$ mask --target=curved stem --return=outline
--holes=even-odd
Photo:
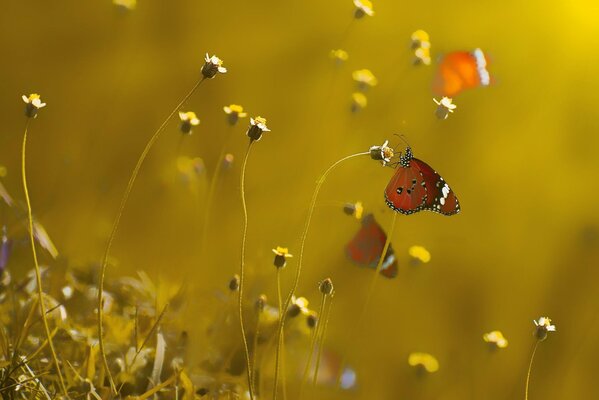
[[[295,276],[292,288],[287,297],[283,308],[284,310],[288,309],[292,297],[297,289],[299,282],[303,260],[303,256],[305,244],[311,221],[312,216],[320,189],[322,185],[331,171],[340,164],[345,161],[360,156],[369,155],[369,152],[361,152],[344,157],[338,160],[329,167],[318,180],[311,201],[308,212],[308,216],[304,228],[301,239],[300,252]],[[286,317],[286,313],[283,314],[278,327],[278,335],[279,341],[277,345],[275,364],[275,373],[274,382],[276,388],[278,381],[279,362],[281,347],[281,339]]]
[[[366,315],[371,298],[373,293],[386,255],[391,242],[391,238],[393,234],[398,213],[394,212],[393,215],[391,225],[388,232],[386,240],[373,277],[372,277],[365,301],[364,301],[362,310],[357,323],[355,326],[359,327],[363,326],[364,319]],[[338,372],[336,386],[339,389],[341,381],[343,371],[346,365],[346,355],[344,355],[340,364],[341,367]],[[353,339],[353,335],[352,335],[349,342],[351,343]],[[355,332],[354,330],[349,332]]]
[[[102,261],[98,287],[98,330],[99,348],[103,363],[104,368],[109,381],[112,392],[116,395],[117,391],[112,376],[110,372],[106,356],[103,337],[103,294],[105,274],[112,244],[117,232],[122,215],[136,179],[141,167],[153,145],[164,130],[168,122],[173,116],[193,94],[206,78],[201,78],[183,98],[171,112],[152,136],[141,153],[133,170],[122,198],[120,204],[104,253]]]
[[[245,251],[248,226],[248,219],[247,206],[245,196],[245,176],[247,163],[253,142],[251,140],[248,146],[246,152],[242,166],[241,175],[241,182],[240,184],[244,223],[241,250],[241,254],[239,290],[239,299],[238,301],[240,325],[245,354],[247,377],[250,395],[250,400],[254,399],[251,364],[247,339],[243,319],[243,292],[245,265]]]
[[[253,344],[252,359],[251,365],[254,366],[251,368],[256,368],[257,362],[257,356],[258,342],[260,331],[260,327],[261,313],[259,310],[257,317],[256,328],[255,328]],[[256,378],[256,371],[252,371],[252,375],[253,383],[252,383],[256,388],[255,376]]]
[[[53,361],[56,367],[60,386],[64,396],[69,397],[59,364],[48,323],[47,318],[42,285],[41,271],[39,265],[35,243],[32,210],[28,188],[26,174],[26,154],[27,136],[30,120],[31,119],[27,119],[23,136],[22,147],[22,162],[21,166],[23,189],[24,189],[28,218],[29,236],[35,268],[35,272],[39,301],[39,308],[46,336],[51,353]]]
[[[299,391],[299,399],[301,400],[303,393],[304,386],[307,380],[309,373],[310,367],[312,363],[312,359],[315,348],[316,340],[318,335],[318,331],[321,325],[322,318],[324,315],[324,309],[326,302],[326,294],[322,294],[321,302],[318,313],[317,325],[314,327],[314,331],[311,338],[309,349],[309,353],[308,360],[304,369]]]
[[[326,317],[324,317],[324,322],[320,336],[320,342],[318,346],[318,351],[312,385],[315,386],[317,382],[319,367],[325,340],[327,327],[328,327],[328,323],[330,318],[333,297],[331,296],[326,314]]]
[[[528,400],[529,386],[532,367],[535,355],[538,345],[540,341],[538,339],[535,343],[529,364],[526,381],[525,390],[525,400]]]

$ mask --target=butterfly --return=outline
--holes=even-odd
[[[346,246],[346,252],[349,258],[357,264],[372,268],[376,268],[380,259],[385,244],[387,239],[387,235],[382,228],[376,221],[372,214],[368,214],[362,218],[360,230],[357,233]],[[382,275],[388,278],[394,278],[397,274],[398,267],[395,255],[391,245],[389,245],[383,262],[380,271]]]
[[[464,90],[480,86],[488,86],[491,82],[491,78],[487,68],[488,61],[485,55],[481,49],[478,48],[471,52],[463,51],[452,52],[446,55],[441,59],[438,67],[436,76],[433,82],[433,92],[438,95],[452,98]]]
[[[432,211],[448,216],[456,214],[461,210],[457,197],[442,177],[426,163],[413,157],[412,149],[407,146],[405,154],[401,155],[395,173],[389,182],[385,190],[385,197],[387,205],[392,209],[403,214],[409,215],[424,210]]]

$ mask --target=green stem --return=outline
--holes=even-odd
[[[317,382],[318,373],[319,369],[320,361],[322,357],[322,352],[324,347],[324,343],[326,335],[326,332],[331,313],[332,303],[333,299],[331,295],[331,299],[329,302],[328,308],[326,312],[326,317],[324,317],[324,322],[320,336],[320,343],[318,347],[318,353],[317,355],[315,369],[313,377],[313,388]]]
[[[535,343],[529,364],[526,381],[525,392],[525,400],[528,400],[529,386],[532,367],[537,348],[540,341],[538,339]]]
[[[173,116],[193,94],[206,78],[201,78],[183,98],[171,112],[152,136],[141,153],[132,172],[118,209],[102,260],[98,291],[98,328],[99,348],[103,363],[113,394],[118,393],[108,365],[103,338],[103,295],[105,275],[113,241],[116,235],[122,215],[136,179],[143,163],[153,145],[164,130],[168,122]]]
[[[22,180],[24,191],[28,215],[29,235],[34,263],[39,301],[39,308],[44,327],[45,332],[51,353],[53,362],[55,365],[59,379],[59,383],[64,396],[69,398],[66,387],[58,361],[47,319],[42,283],[41,272],[36,251],[34,233],[32,210],[28,188],[26,174],[26,154],[27,136],[30,120],[28,118],[25,127],[22,144]]]
[[[239,297],[238,304],[240,325],[245,354],[247,377],[250,395],[250,399],[253,400],[254,398],[251,363],[249,353],[248,343],[244,326],[243,317],[243,291],[245,271],[245,251],[248,226],[248,215],[245,194],[245,176],[247,163],[253,142],[251,140],[248,146],[246,152],[242,166],[241,175],[241,181],[240,185],[244,224],[242,239],[241,252],[239,291]]]
[[[299,399],[301,400],[303,394],[303,390],[308,377],[314,351],[315,351],[315,347],[319,329],[321,325],[322,318],[324,314],[324,309],[326,301],[326,294],[323,293],[322,296],[318,314],[317,315],[317,324],[314,328],[310,343],[308,360],[304,369],[299,391]]]

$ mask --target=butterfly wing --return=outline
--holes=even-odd
[[[462,51],[458,51],[447,54],[440,61],[433,84],[433,90],[436,95],[450,97],[454,97],[465,89],[476,87],[480,85],[480,77],[478,72],[476,59],[470,52]]]
[[[362,220],[362,226],[346,247],[346,251],[349,258],[357,264],[372,268],[376,268],[377,266],[387,239],[387,235],[379,224],[377,223],[372,214],[368,214]],[[392,278],[396,276],[397,272],[397,262],[391,246],[389,246],[384,259],[380,272],[384,277]]]
[[[385,191],[385,197],[387,205],[394,210],[406,215],[408,215],[422,210],[427,200],[427,190],[424,178],[419,169],[415,164],[410,161],[410,164],[406,167],[399,165],[396,170],[394,175],[388,184]]]
[[[440,175],[431,167],[423,161],[415,158],[411,160],[418,168],[424,179],[428,195],[427,200],[423,208],[427,210],[439,213],[448,216],[456,214],[460,211],[460,207],[459,202],[454,192]]]

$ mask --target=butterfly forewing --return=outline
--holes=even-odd
[[[385,198],[388,206],[394,210],[407,215],[420,211],[425,205],[427,198],[427,190],[424,178],[419,168],[411,163],[406,167],[399,164],[394,175],[388,185],[385,191]]]
[[[427,210],[439,213],[447,216],[457,214],[460,210],[459,202],[454,192],[440,175],[431,167],[423,161],[414,158],[411,162],[417,165],[424,179],[428,195],[427,200],[423,208]]]

